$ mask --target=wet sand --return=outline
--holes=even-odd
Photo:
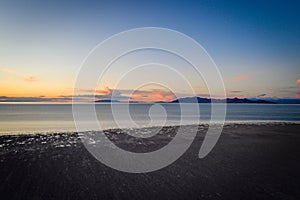
[[[199,126],[199,133],[191,146],[184,155],[171,165],[158,171],[142,174],[131,174],[117,171],[106,166],[98,161],[86,150],[77,133],[37,135],[0,136],[0,199],[157,199],[300,199],[300,125],[280,123],[282,124],[234,124],[226,125],[217,144],[211,153],[203,159],[198,158],[199,151],[207,126]],[[107,135],[120,147],[135,152],[142,152],[146,150],[155,150],[165,145],[169,142],[176,131],[176,127],[164,127],[157,136],[152,139],[142,140],[136,140],[120,133],[120,130],[106,130]],[[140,131],[148,131],[144,129]]]

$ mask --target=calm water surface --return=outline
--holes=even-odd
[[[51,132],[76,131],[73,117],[71,104],[0,104],[0,134],[40,133]],[[95,108],[101,129],[115,128],[119,127],[140,127],[160,125],[178,125],[183,114],[181,113],[179,104],[163,104],[153,106],[153,104],[130,104],[127,110],[127,104],[114,104],[116,113],[119,117],[119,120],[114,120],[110,104],[97,104]],[[300,105],[282,105],[278,104],[274,105],[256,104],[227,104],[226,122],[248,123],[269,122],[300,122]],[[192,108],[184,113],[185,124],[204,123],[210,122],[211,117],[211,108],[210,104],[199,104],[200,112],[200,117]],[[83,117],[82,123],[86,126],[86,130],[89,130],[90,124],[89,117]],[[85,112],[87,106],[83,104],[79,106],[83,116],[90,114]],[[133,120],[129,122],[127,117],[122,118],[123,114],[127,112]]]

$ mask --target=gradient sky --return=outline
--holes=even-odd
[[[21,1],[8,0],[0,2],[0,101],[15,100],[38,101],[41,97],[48,101],[60,101],[69,100],[72,92],[76,74],[83,60],[91,50],[99,43],[112,35],[132,28],[153,26],[173,29],[181,32],[193,38],[205,48],[218,66],[224,79],[227,95],[231,97],[257,97],[300,98],[300,1],[133,1]],[[154,86],[142,88],[136,92],[135,100],[151,101],[156,100],[167,100],[172,98],[172,94],[159,87]],[[126,98],[131,89],[129,85],[123,88],[115,88],[108,82],[99,86],[98,94],[104,98],[109,96],[113,89],[117,89],[121,96]],[[198,93],[203,96],[207,95],[206,91],[199,89]],[[188,96],[188,92],[182,94]]]

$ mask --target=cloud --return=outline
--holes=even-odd
[[[77,89],[77,93],[83,92],[88,94],[82,94],[75,98],[82,98],[84,97],[93,99],[94,97],[93,101],[102,100],[108,100],[121,101],[125,102],[127,101],[146,102],[167,101],[171,101],[175,99],[175,95],[170,91],[163,90],[163,89],[141,90],[125,90],[127,89],[119,90],[110,88],[106,86],[102,89],[98,89],[95,91],[84,89]]]
[[[113,94],[111,93],[115,90],[109,88],[108,86],[105,86],[104,89],[100,89],[96,90],[96,93],[102,95],[108,95]]]
[[[149,102],[164,101],[171,101],[175,99],[176,98],[174,94],[170,91],[168,91],[160,89],[154,89],[152,90],[137,90],[133,92],[130,98],[131,101]]]
[[[260,94],[256,97],[263,97],[267,95],[268,94]]]
[[[39,97],[14,97],[4,96],[0,96],[0,102],[70,102],[72,101],[72,97]]]
[[[242,91],[235,90],[233,91],[229,91],[232,93],[241,93]]]
[[[0,97],[0,102],[72,102],[73,100],[77,102],[92,102],[100,100],[108,100],[124,102],[132,101],[137,102],[155,102],[162,101],[166,102],[171,101],[177,98],[173,92],[165,89],[160,89],[138,90],[125,90],[127,89],[119,90],[113,89],[106,86],[102,89],[96,90],[96,92],[92,90],[82,89],[77,89],[76,91],[77,95],[73,96],[74,95],[63,95],[55,97],[37,96],[39,97],[10,97],[4,96]],[[201,96],[211,96],[208,94],[198,94]],[[29,81],[35,81],[35,79],[31,80],[31,77]]]
[[[240,75],[238,76],[232,77],[227,80],[230,82],[237,82],[249,79],[251,77],[247,75]]]
[[[79,101],[86,101],[86,102],[90,101],[106,100],[123,101],[127,101],[131,98],[129,96],[122,94],[122,92],[118,90],[110,88],[107,86],[106,86],[102,89],[95,89],[97,90],[86,89],[78,88],[80,89],[75,89],[76,96],[74,96],[74,100]]]
[[[24,76],[23,79],[23,81],[28,82],[36,82],[37,81],[37,77],[33,76]]]
[[[295,98],[300,98],[300,92],[296,93],[294,95]]]
[[[16,71],[12,69],[8,68],[0,68],[0,71],[5,73],[14,74],[16,73]]]
[[[0,71],[4,73],[9,74],[22,80],[26,82],[34,82],[38,80],[37,77],[36,77],[32,75],[27,75],[25,76],[23,75],[19,72],[13,69],[7,68],[0,68]]]
[[[0,96],[0,102],[72,102],[74,97],[76,102],[92,102],[98,99],[111,99],[107,96],[101,95],[95,95],[97,96],[91,95],[78,95],[73,97],[72,95],[60,95],[62,96],[52,97],[48,97],[42,96],[34,97],[28,96],[30,97],[23,96],[25,97],[16,97],[4,96]]]

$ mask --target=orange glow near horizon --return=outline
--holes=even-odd
[[[41,96],[50,98],[54,98],[63,95],[69,96],[67,95],[72,95],[72,91],[71,90],[67,91],[67,89],[63,91],[62,89],[50,88],[49,86],[48,88],[44,87],[40,88],[41,87],[36,87],[32,88],[24,87],[23,88],[19,87],[9,86],[5,86],[1,85],[0,88],[0,96],[17,97],[41,97]]]
[[[241,75],[233,77],[228,80],[230,82],[234,81],[237,82],[249,79],[250,77],[247,75]]]
[[[146,102],[151,102],[164,101],[166,102],[174,100],[176,98],[174,94],[162,92],[152,91],[153,92],[145,93],[141,93],[135,94],[135,93],[131,95],[130,99],[131,101]]]

